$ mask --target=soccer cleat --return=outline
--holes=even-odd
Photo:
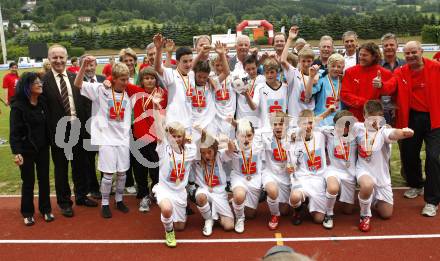
[[[410,188],[409,190],[405,191],[404,196],[405,198],[412,199],[418,197],[418,196],[423,194],[424,190],[423,188]]]
[[[212,229],[214,224],[214,220],[212,219],[208,219],[206,220],[205,221],[205,222],[202,232],[204,236],[210,236],[212,233]]]
[[[276,230],[278,228],[279,222],[279,216],[273,215],[271,215],[271,218],[269,222],[268,221],[268,226],[270,230]]]
[[[244,231],[244,224],[245,218],[238,218],[235,224],[235,228],[234,226],[235,232],[239,233],[243,233]]]
[[[300,225],[302,222],[302,213],[303,207],[302,205],[299,207],[294,209],[294,212],[292,218],[292,224],[295,225]]]
[[[124,213],[128,213],[129,212],[129,208],[122,202],[124,201],[118,201],[120,202],[116,202],[116,208],[120,211]]]
[[[438,206],[432,204],[426,203],[421,213],[423,216],[432,217],[436,216],[438,208]]]
[[[145,196],[141,201],[139,207],[139,211],[142,212],[146,212],[150,211],[150,209],[151,201],[149,196]]]
[[[35,221],[33,216],[29,216],[31,217],[25,217],[24,220],[24,224],[27,226],[31,226],[35,224]]]
[[[174,230],[173,230],[169,232],[166,232],[165,238],[166,240],[166,245],[169,247],[176,247],[177,243],[176,241],[175,234]]]
[[[112,215],[109,205],[103,205],[101,209],[101,213],[103,218],[111,218],[112,216]]]
[[[371,230],[371,224],[370,226],[371,221],[371,217],[366,216],[364,217],[361,216],[360,223],[359,222],[359,227],[360,231],[365,232],[367,232]]]
[[[324,219],[322,224],[324,228],[328,229],[332,229],[334,226],[334,224],[333,219],[334,219],[333,215],[325,215]]]

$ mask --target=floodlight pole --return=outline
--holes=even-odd
[[[3,63],[6,64],[7,62],[7,54],[5,38],[4,31],[3,21],[2,17],[1,6],[0,4],[0,37],[2,50],[3,58]]]

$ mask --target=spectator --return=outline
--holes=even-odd
[[[13,62],[12,61],[9,65],[9,70],[10,72],[5,75],[3,79],[3,87],[5,90],[5,102],[8,106],[10,103],[11,98],[15,95],[15,88],[17,83],[19,79],[18,71],[18,67],[17,63]]]
[[[313,65],[316,64],[320,66],[320,70],[324,70],[323,71],[325,75],[327,72],[327,64],[329,57],[333,54],[334,50],[333,41],[332,37],[327,35],[325,35],[321,37],[319,44],[319,49],[320,53],[318,58],[313,62]]]
[[[78,58],[76,57],[72,57],[71,60],[71,64],[72,64],[71,66],[67,68],[67,72],[68,71],[74,74],[77,74],[80,69],[79,63],[78,62]]]
[[[250,40],[248,36],[244,35],[241,35],[236,37],[236,55],[229,60],[229,65],[232,75],[245,75],[244,64],[243,62],[249,53],[250,45]]]
[[[345,48],[345,51],[343,55],[345,60],[345,70],[356,65],[360,63],[359,55],[358,42],[358,38],[357,34],[353,31],[346,31],[342,36],[343,43]]]
[[[102,71],[102,74],[106,76],[106,77],[110,77],[112,72],[112,67],[115,62],[115,58],[112,56],[110,56],[109,61],[109,63],[105,65]]]

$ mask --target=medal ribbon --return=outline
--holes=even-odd
[[[185,151],[183,148],[182,153],[182,159],[180,171],[178,168],[178,165],[175,158],[174,152],[172,149],[172,156],[174,168],[176,172],[176,181],[179,180],[185,165]]]
[[[328,74],[327,77],[332,89],[332,93],[335,100],[339,100],[340,96],[340,89],[341,91],[340,84],[340,80],[338,76],[338,86],[337,84],[338,92],[336,93],[335,85],[334,87],[333,81]]]
[[[373,138],[371,144],[371,148],[368,141],[368,129],[366,125],[365,128],[365,139],[364,143],[366,152],[370,154],[371,156],[373,148],[376,137],[377,137],[378,132],[378,130],[375,134]]]
[[[114,107],[115,113],[117,117],[117,119],[120,119],[120,114],[122,107],[122,103],[124,99],[125,94],[125,90],[122,94],[122,96],[121,100],[118,101],[116,98],[114,88],[112,88],[112,96]],[[119,105],[116,103],[119,102]]]
[[[144,112],[147,111],[147,108],[149,104],[154,96],[157,90],[156,86],[150,95],[149,93],[149,96],[147,100],[145,102],[145,98],[146,97],[142,96],[142,104]]]
[[[350,144],[351,143],[347,142],[347,146],[348,152],[345,148],[344,142],[343,142],[342,138],[340,138],[340,142],[342,149],[344,157],[344,159],[347,163],[349,161],[350,155]]]
[[[315,144],[315,140],[313,137],[313,151],[311,152],[308,146],[306,141],[303,138],[303,142],[305,146],[306,152],[310,161],[311,161],[311,162],[314,167],[315,159],[315,148],[316,142]]]
[[[212,187],[212,183],[214,175],[215,165],[215,160],[212,161],[212,166],[211,170],[208,175],[208,170],[207,168],[208,166],[205,161],[203,161],[204,165],[205,179],[208,183],[207,185],[210,187]]]
[[[253,158],[252,149],[251,147],[250,152],[250,156],[248,161],[245,156],[244,151],[241,151],[243,162],[244,166],[245,164],[245,169],[248,175],[250,175],[251,170],[252,156]]]
[[[191,87],[189,78],[187,75],[187,81],[185,81],[185,77],[181,74],[179,70],[178,69],[176,70],[182,79],[182,80],[184,84],[185,91],[188,97],[191,92]]]

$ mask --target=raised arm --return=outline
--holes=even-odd
[[[164,118],[159,111],[163,108],[160,104],[162,98],[163,97],[158,95],[158,96],[153,97],[152,101],[153,103],[153,111],[154,123],[156,131],[156,136],[158,140],[158,143],[160,143],[166,138],[166,134],[164,124]]]
[[[219,81],[222,82],[227,78],[230,73],[230,70],[226,56],[226,44],[224,44],[219,41],[218,40],[215,44],[215,52],[217,53],[218,57],[222,63],[223,67],[223,71],[222,72],[219,76]]]
[[[313,87],[316,75],[317,75],[319,70],[319,66],[318,65],[314,65],[309,68],[309,77],[305,87],[305,96],[306,100],[310,101],[313,93]]]
[[[410,138],[414,135],[414,131],[412,129],[408,128],[404,128],[400,129],[393,129],[389,136],[389,138],[390,140],[395,141],[403,139]]]
[[[175,47],[175,44],[173,40],[171,39],[167,39],[165,42],[165,44],[166,60],[164,66],[167,68],[172,68],[171,60],[172,58],[172,54]]]
[[[281,66],[282,64],[283,68],[288,69],[288,64],[289,64],[287,60],[288,55],[290,46],[292,45],[293,41],[297,36],[299,31],[299,28],[296,26],[292,26],[289,31],[289,35],[288,37],[282,53],[281,56]]]
[[[194,68],[198,61],[204,61],[208,59],[209,57],[209,53],[211,50],[211,46],[209,45],[203,45],[203,48],[201,52],[199,52],[193,60],[193,70]],[[228,66],[229,68],[229,65]]]
[[[77,75],[76,76],[74,83],[74,87],[75,86],[80,89],[82,88],[83,81],[85,73],[85,71],[88,65],[94,62],[95,62],[96,58],[92,56],[86,56],[84,59],[83,63]]]
[[[162,65],[162,46],[164,45],[165,41],[164,37],[160,34],[156,34],[153,38],[153,42],[156,48],[156,56],[154,62],[154,68],[159,75],[163,76],[163,72],[164,72]]]

